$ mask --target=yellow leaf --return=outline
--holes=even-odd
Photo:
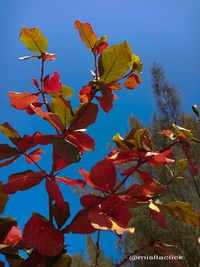
[[[157,212],[160,212],[160,210],[158,206],[152,202],[149,204],[149,208]]]
[[[158,205],[159,207],[160,208],[168,212],[175,217],[179,218],[180,219],[188,224],[190,224],[194,226],[200,226],[200,215],[196,213],[196,212],[189,203],[179,201],[175,201],[167,204]]]

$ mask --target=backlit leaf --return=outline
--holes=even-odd
[[[34,52],[39,53],[41,54],[46,52],[48,46],[48,42],[47,38],[43,35],[39,28],[23,28],[21,29],[20,38],[21,42],[30,50]]]
[[[17,131],[8,123],[6,122],[0,125],[0,131],[11,140],[11,142],[15,144],[15,145],[19,142],[21,138]]]
[[[132,52],[130,47],[127,42],[120,43],[122,44],[112,46],[109,48],[105,49],[102,53],[99,58],[98,66],[100,77],[106,84],[108,84],[119,79],[122,75],[124,75],[131,66],[132,56]]]
[[[200,215],[196,213],[196,212],[189,203],[179,201],[175,201],[167,204],[160,204],[158,205],[160,209],[162,209],[167,212],[185,222],[194,226],[200,226]]]
[[[18,153],[19,155],[19,151],[17,149],[6,144],[0,144],[0,160],[7,159],[17,155]]]
[[[75,131],[75,130],[84,129],[88,127],[89,125],[93,124],[96,120],[97,115],[98,111],[98,107],[97,105],[93,103],[91,103],[87,104],[81,105],[79,109],[75,112],[75,116],[73,120],[71,121],[70,126],[70,130]]]
[[[40,148],[37,149],[33,151],[27,155],[25,157],[27,163],[31,163],[38,162],[41,158],[41,156],[40,155],[44,153],[46,153]]]
[[[64,209],[65,205],[64,199],[61,191],[58,185],[55,180],[52,180],[48,178],[46,180],[46,188],[49,196],[52,201],[55,201],[56,205],[60,210]]]
[[[22,110],[27,109],[30,105],[31,104],[38,101],[39,94],[23,93],[13,92],[9,92],[8,94],[10,99],[11,105],[17,109]]]
[[[76,20],[74,24],[75,27],[79,32],[80,37],[84,44],[85,44],[92,52],[94,48],[97,41],[97,39],[96,35],[91,26],[89,23],[83,23],[79,21],[81,20]]]
[[[131,74],[133,75],[130,75],[124,83],[124,85],[127,89],[131,89],[131,90],[136,88],[142,81],[139,75],[135,74]]]
[[[65,131],[65,128],[63,124],[58,115],[52,112],[46,112],[42,110],[42,109],[38,107],[34,107],[32,104],[31,106],[35,113],[41,117],[45,120],[49,122],[57,131]]]
[[[12,194],[17,192],[18,191],[23,191],[33,187],[41,182],[43,178],[45,178],[47,175],[45,171],[35,172],[31,170],[29,170],[22,172],[13,174],[9,176],[9,180],[6,184],[2,185],[2,190],[7,194]]]
[[[34,248],[42,254],[46,256],[54,256],[58,255],[63,251],[63,247],[64,239],[63,234],[62,234],[52,226],[51,226],[45,218],[37,214],[34,214],[28,222],[27,222],[23,231],[23,242],[27,248]]]
[[[83,188],[85,187],[86,183],[86,182],[80,179],[73,179],[66,177],[60,177],[56,176],[55,179],[60,182],[66,185],[78,185]]]
[[[56,203],[54,206],[53,204],[52,210],[53,216],[55,219],[57,225],[60,230],[70,216],[70,212],[69,205],[66,201],[64,204],[64,207],[62,207],[62,211],[59,207],[57,207]]]
[[[57,138],[52,140],[53,148],[53,160],[54,164],[53,165],[53,169],[54,171],[59,170],[71,164],[79,161],[80,159],[80,151],[78,147],[69,142],[64,140],[61,138]]]
[[[54,74],[51,78],[48,74],[44,79],[43,84],[44,92],[47,93],[52,93],[59,92],[61,91],[61,87],[60,76],[58,72],[54,72]]]
[[[9,198],[7,194],[5,194],[5,193],[2,189],[2,182],[0,179],[0,213],[3,213],[4,211],[4,209]]]
[[[63,125],[66,127],[71,120],[72,122],[73,116],[71,107],[71,103],[68,101],[67,101],[61,97],[55,97],[53,98],[52,99],[52,108],[54,113],[58,115]]]

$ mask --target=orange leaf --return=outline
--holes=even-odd
[[[124,86],[128,89],[133,89],[137,87],[142,81],[142,80],[139,75],[135,74],[131,74],[133,75],[130,75],[124,83]]]
[[[8,94],[10,99],[11,105],[17,109],[22,110],[27,109],[29,106],[31,104],[38,101],[38,94],[24,93],[13,92],[9,92]]]

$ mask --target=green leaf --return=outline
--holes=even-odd
[[[11,142],[15,144],[16,145],[17,145],[21,138],[18,133],[14,128],[9,125],[10,124],[6,122],[0,125],[0,131],[11,140]]]
[[[9,198],[7,194],[5,194],[2,190],[2,181],[0,181],[0,213],[3,213],[4,211],[4,209]]]
[[[72,121],[73,117],[71,107],[71,103],[68,101],[67,101],[61,97],[54,97],[56,98],[52,98],[52,108],[54,113],[58,115],[63,125],[66,127],[68,123]]]
[[[34,52],[39,53],[41,54],[46,52],[48,46],[48,42],[47,38],[43,35],[39,28],[23,28],[21,29],[20,38],[21,42],[30,50]]]
[[[130,47],[128,43],[127,42],[123,42],[122,44],[116,45],[111,46],[111,47],[104,50],[99,58],[98,67],[100,78],[100,79],[104,80],[104,82],[108,84],[119,79],[122,75],[124,75],[131,66],[132,60],[132,52]]]

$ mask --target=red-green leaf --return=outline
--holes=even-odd
[[[8,94],[10,99],[11,105],[17,109],[22,110],[27,109],[29,106],[31,104],[38,101],[39,94],[23,93],[13,92],[9,92]]]
[[[1,187],[6,194],[12,194],[17,192],[18,191],[23,191],[33,187],[34,186],[35,186],[41,182],[43,178],[45,178],[47,175],[45,171],[35,172],[31,170],[28,170],[26,171],[10,175],[9,177],[9,181]]]
[[[63,138],[57,138],[52,140],[53,146],[53,168],[51,168],[55,171],[57,171],[71,164],[79,161],[81,156],[79,148],[71,143],[62,139]]]
[[[46,256],[55,256],[60,254],[63,250],[64,237],[63,236],[60,232],[51,226],[46,219],[41,216],[37,214],[34,214],[31,218],[26,224],[23,233],[23,242],[27,248],[34,248],[42,254]]]
[[[46,52],[48,44],[48,40],[47,39],[42,33],[39,28],[33,27],[35,28],[22,28],[20,34],[20,41],[30,50],[34,52],[39,53],[41,54]]]
[[[57,131],[65,131],[65,128],[60,119],[58,115],[51,112],[46,112],[42,110],[42,109],[38,107],[34,107],[32,104],[31,107],[34,111],[34,112],[45,120],[49,122]]]
[[[7,159],[17,155],[18,153],[19,155],[19,151],[17,149],[6,144],[0,144],[0,160]]]
[[[97,39],[96,35],[91,26],[89,23],[81,23],[80,20],[76,20],[74,24],[75,27],[79,32],[80,37],[84,44],[85,44],[92,52],[94,48],[97,41]]]
[[[19,143],[17,142],[19,142],[21,138],[17,131],[8,123],[6,122],[0,125],[0,131],[11,140],[11,142],[15,144],[15,145]]]
[[[70,124],[70,130],[75,131],[75,130],[84,129],[88,127],[89,125],[93,124],[96,120],[97,115],[98,111],[98,107],[97,105],[93,103],[88,103],[90,104],[85,104],[80,107],[75,114],[75,117]]]

